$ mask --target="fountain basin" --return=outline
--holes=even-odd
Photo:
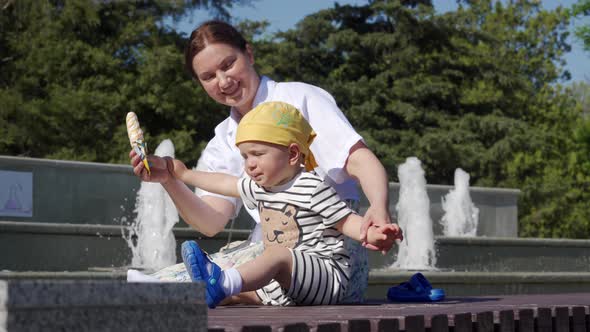
[[[527,272],[590,272],[590,240],[558,239],[526,238],[474,237],[454,237],[436,236],[435,243],[438,270],[461,272],[477,271],[486,272],[512,272],[516,271]],[[396,260],[394,255],[384,256],[379,253],[369,252],[371,266],[375,268],[384,268],[390,266]]]
[[[122,234],[126,227],[119,226],[54,223],[40,223],[13,221],[0,221],[0,270],[21,271],[83,271],[130,266],[132,258],[132,254]],[[213,238],[208,238],[189,228],[173,228],[177,244],[177,257],[181,257],[180,252],[180,245],[183,241],[195,239],[202,240],[202,247],[206,250],[212,252],[216,251],[227,242],[228,232],[223,232]],[[246,239],[249,231],[233,231],[234,239]]]
[[[131,166],[127,165],[56,160],[0,156],[0,170],[33,173],[32,193],[33,205],[33,216],[7,219],[0,214],[0,219],[26,222],[119,225],[124,217],[129,222],[134,218],[135,199],[141,183],[133,174]],[[518,212],[517,205],[519,189],[470,187],[469,192],[473,202],[479,209],[479,222],[477,232],[477,236],[504,237],[517,237],[517,222]],[[443,215],[442,198],[454,187],[446,185],[434,185],[427,184],[426,188],[430,201],[430,215],[434,223],[433,230],[435,235],[442,235],[442,227],[439,222]],[[243,210],[235,221],[235,229],[251,229],[253,221]],[[390,196],[390,211],[395,211],[395,205],[399,200],[399,184],[391,182],[389,186]],[[361,196],[361,212],[365,211],[368,204],[366,198]]]
[[[451,296],[578,292],[590,289],[590,241],[586,240],[436,237],[438,270],[423,271],[433,285],[444,289]],[[19,279],[125,279],[127,266],[131,261],[131,253],[122,235],[122,226],[30,223],[0,220],[0,279],[10,280]],[[416,271],[403,271],[383,268],[394,261],[394,255],[383,256],[379,253],[370,252],[370,277],[367,297],[375,299],[384,299],[387,288],[407,280]],[[198,239],[205,251],[214,252],[227,243],[230,232],[225,231],[212,238],[208,238],[189,228],[174,228],[174,234],[177,240],[177,257],[180,257],[179,248],[182,242],[189,239]],[[245,240],[250,232],[244,230],[233,230],[231,240]]]
[[[456,272],[422,271],[435,288],[443,288],[448,297],[526,294],[550,294],[587,292],[590,287],[590,272]],[[122,280],[126,280],[126,274],[121,268],[113,268],[113,271],[75,271],[71,272],[65,271],[60,272],[44,271],[0,271],[0,280]],[[386,300],[387,289],[392,286],[408,280],[415,271],[402,271],[390,269],[372,269],[369,275],[369,283],[365,298],[375,300]]]
[[[124,228],[120,226],[94,225],[33,223],[9,221],[0,221],[0,270],[25,271],[86,271],[93,268],[102,267],[109,268],[125,266],[131,264],[131,253],[122,235]],[[491,272],[590,272],[590,240],[521,238],[451,237],[436,236],[437,269],[443,271],[466,272],[470,271]],[[197,239],[205,250],[214,252],[227,243],[231,233],[231,240],[245,240],[250,232],[246,230],[226,230],[211,238],[206,237],[191,228],[175,227],[173,231],[177,242],[177,257],[180,257],[180,244],[185,240]],[[390,266],[395,261],[395,254],[384,256],[377,252],[369,252],[371,268],[378,269]]]

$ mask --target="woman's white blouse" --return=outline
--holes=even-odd
[[[354,129],[338,107],[333,97],[327,92],[319,87],[299,82],[278,83],[263,75],[253,103],[253,108],[262,102],[279,101],[288,103],[298,108],[311,125],[317,135],[312,144],[311,149],[319,166],[315,170],[318,175],[325,179],[326,183],[334,187],[342,199],[359,200],[356,182],[343,169],[349,154],[350,148],[362,138]],[[215,137],[211,139],[202,153],[198,162],[197,169],[205,171],[228,173],[240,177],[244,174],[244,162],[239,150],[235,144],[235,136],[238,123],[241,116],[236,110],[232,109],[229,116],[215,128]],[[233,203],[236,208],[234,216],[236,216],[242,204],[240,198],[226,197],[198,189],[194,191],[200,196],[210,195],[223,198]],[[258,223],[257,211],[248,211]]]

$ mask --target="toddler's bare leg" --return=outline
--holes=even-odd
[[[243,281],[242,288],[242,292],[253,291],[265,286],[273,279],[277,281],[284,289],[289,289],[291,282],[291,273],[293,264],[290,250],[284,247],[276,246],[269,249],[265,249],[263,253],[251,261],[245,263],[237,267]]]

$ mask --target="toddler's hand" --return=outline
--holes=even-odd
[[[367,236],[367,242],[372,245],[371,247],[367,246],[369,248],[376,248],[373,250],[380,250],[384,254],[390,250],[396,242],[403,240],[403,235],[402,231],[397,224],[387,224],[385,225],[373,225],[368,229]]]
[[[168,169],[168,170],[173,177],[182,181],[184,176],[188,171],[187,167],[186,166],[182,161],[168,157],[165,157]]]

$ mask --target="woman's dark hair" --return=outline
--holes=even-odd
[[[246,51],[246,47],[247,43],[243,36],[231,25],[225,22],[216,20],[210,20],[202,24],[192,32],[187,46],[185,50],[185,65],[187,69],[195,79],[198,79],[197,73],[194,70],[192,64],[193,58],[209,44],[221,43],[229,45],[242,51]]]

